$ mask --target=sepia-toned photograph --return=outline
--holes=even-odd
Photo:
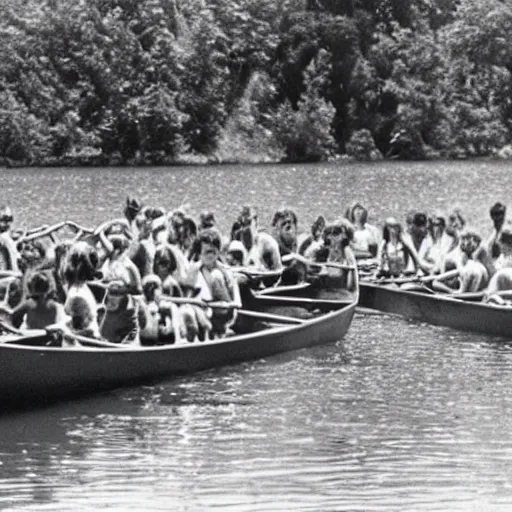
[[[148,511],[305,512],[512,512],[512,201],[512,0],[0,0],[0,483],[1,512]]]

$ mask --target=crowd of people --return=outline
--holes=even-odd
[[[412,274],[439,292],[484,292],[488,300],[505,303],[501,290],[512,290],[512,223],[506,221],[506,207],[498,202],[489,210],[493,225],[487,238],[467,226],[461,210],[454,210],[449,215],[412,211],[406,215],[404,225],[392,217],[386,219],[381,230],[367,222],[369,210],[359,203],[352,204],[343,215],[332,221],[321,215],[313,222],[309,232],[299,233],[297,216],[293,209],[281,208],[275,212],[268,230],[260,229],[256,209],[245,205],[233,223],[229,236],[221,232],[213,212],[204,212],[196,219],[181,208],[171,211],[143,204],[135,198],[128,198],[121,218],[108,221],[91,230],[70,222],[36,228],[27,232],[13,229],[13,214],[8,206],[0,207],[0,292],[3,296],[0,312],[9,325],[20,330],[48,329],[76,339],[81,336],[116,343],[170,343],[218,338],[230,335],[240,307],[243,287],[296,284],[321,273],[335,273],[346,289],[355,289],[355,268],[371,270],[371,278],[377,281]],[[258,278],[248,278],[252,271]]]
[[[257,210],[244,205],[233,224],[229,236],[221,232],[213,212],[203,212],[197,220],[181,208],[173,211],[142,204],[136,199],[128,197],[122,218],[108,221],[91,230],[68,221],[55,226],[42,226],[25,233],[13,229],[13,216],[9,206],[0,207],[0,292],[3,296],[0,312],[9,325],[22,331],[43,328],[73,340],[83,337],[125,344],[171,343],[219,338],[230,335],[239,309],[242,305],[240,287],[296,283],[305,279],[308,272],[308,258],[356,265],[350,248],[354,228],[348,220],[342,219],[329,224],[323,218],[308,243],[297,234],[298,218],[292,209],[282,208],[275,213],[269,231],[259,229]],[[299,248],[308,247],[307,256],[300,256]],[[353,288],[355,280],[348,275],[346,280]]]
[[[377,280],[414,274],[436,291],[448,293],[482,292],[483,300],[505,304],[506,291],[512,290],[512,223],[506,220],[506,206],[498,201],[489,210],[492,225],[487,236],[483,236],[479,231],[466,225],[466,220],[460,209],[455,209],[447,215],[437,212],[430,214],[420,211],[411,211],[406,215],[404,225],[392,217],[386,219],[381,234],[374,226],[366,224],[367,210],[358,203],[347,213],[347,217],[353,222],[355,231],[352,246],[357,258],[375,258],[376,270],[373,275]]]

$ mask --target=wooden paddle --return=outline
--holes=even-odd
[[[222,309],[238,309],[241,307],[239,303],[235,302],[217,301],[205,301],[200,299],[184,297],[180,297],[168,296],[166,295],[161,297],[162,302],[168,301],[179,305],[184,304],[188,304],[198,306],[203,308]]]
[[[250,310],[240,309],[238,313],[248,317],[262,320],[272,322],[284,324],[297,324],[297,325],[305,323],[309,320],[305,319],[302,319],[294,317],[269,313],[254,311]]]
[[[299,254],[295,253],[291,253],[282,257],[282,262],[287,263],[293,261],[298,261],[306,265],[314,267],[325,268],[334,268],[346,270],[357,270],[357,265],[349,265],[336,262],[317,262],[310,260]]]
[[[130,347],[139,349],[141,345],[134,345],[118,343],[114,343],[104,340],[97,339],[93,338],[84,337],[79,335],[68,335],[68,337],[74,339],[79,343],[79,347],[107,348],[119,349],[126,348],[130,348]],[[66,337],[66,334],[63,334],[63,337]]]
[[[45,227],[37,228],[28,232],[25,236],[20,239],[20,241],[25,242],[31,241],[36,239],[45,237],[49,236],[67,226],[73,227],[77,232],[92,234],[93,230],[79,225],[72,221],[64,221],[54,225]]]
[[[280,277],[284,269],[274,270],[259,270],[255,268],[247,267],[241,267],[231,266],[227,268],[229,268],[233,273],[237,273],[246,275],[251,278],[258,279],[262,279],[276,277]]]
[[[0,319],[0,331],[4,331],[8,333],[23,336],[24,332],[19,329],[11,325],[6,321],[2,319]],[[1,341],[1,336],[0,339]]]

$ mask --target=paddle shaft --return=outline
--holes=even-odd
[[[299,254],[292,253],[282,257],[282,262],[287,263],[293,261],[298,261],[303,263],[309,266],[316,267],[320,267],[335,268],[345,270],[357,270],[357,266],[344,264],[337,262],[318,262],[310,260]]]
[[[242,314],[245,316],[266,321],[287,324],[302,324],[307,322],[307,320],[288,316],[256,311],[240,309],[238,314]]]
[[[212,301],[210,302],[199,299],[183,297],[163,296],[160,300],[174,303],[178,305],[187,304],[193,305],[204,308],[221,309],[226,309],[239,308],[241,305],[235,302],[217,301]]]

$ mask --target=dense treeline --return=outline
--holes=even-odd
[[[205,158],[217,160],[271,160],[316,161],[343,154],[358,158],[402,157],[413,158],[486,156],[505,152],[512,133],[512,47],[507,40],[512,30],[512,3],[495,0],[221,0],[3,0],[0,11],[0,159],[11,164],[94,163],[164,163]]]

